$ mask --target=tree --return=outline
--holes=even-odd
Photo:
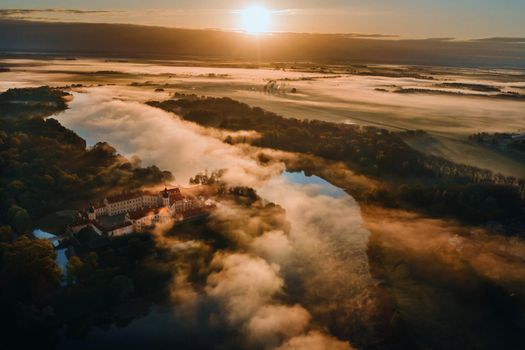
[[[61,276],[61,272],[55,261],[56,254],[50,242],[45,240],[31,239],[27,236],[23,236],[11,244],[0,244],[0,295],[22,301],[27,300],[37,300],[44,297],[58,288]]]
[[[137,237],[132,237],[128,242],[128,247],[130,255],[132,259],[137,260],[141,258],[146,255],[147,251],[147,247],[144,241]]]
[[[80,275],[83,268],[83,264],[79,257],[77,256],[72,256],[68,261],[66,269],[67,271],[66,273],[68,286],[69,285],[71,285],[75,283],[79,280]]]
[[[31,230],[32,224],[29,215],[25,209],[20,209],[22,210],[17,211],[14,216],[11,223],[12,226],[18,234],[22,234],[27,233]]]
[[[67,266],[67,281],[69,285],[76,283],[83,283],[87,281],[91,277],[92,277],[95,271],[98,266],[98,255],[94,252],[90,252],[81,259],[77,256],[74,256],[69,259]]]
[[[13,232],[11,226],[5,225],[4,226],[0,226],[0,242],[2,242],[6,243],[11,241]]]
[[[135,289],[133,280],[126,276],[122,275],[116,275],[111,281],[111,289],[113,293],[114,297],[117,301],[123,301],[129,298],[133,294]]]

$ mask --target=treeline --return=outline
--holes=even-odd
[[[482,223],[488,220],[523,221],[523,209],[525,205],[525,182],[521,179],[495,174],[487,170],[452,162],[443,158],[425,154],[408,146],[397,133],[376,127],[339,124],[315,120],[301,120],[283,117],[267,111],[227,98],[200,97],[195,95],[176,94],[174,99],[162,102],[149,102],[149,105],[179,114],[185,119],[205,126],[237,131],[242,130],[255,130],[263,136],[258,139],[245,141],[257,146],[310,154],[332,160],[343,161],[353,170],[383,180],[388,186],[388,193],[374,194],[369,197],[381,202],[385,205],[407,206],[437,214],[445,213],[454,217],[476,223]],[[423,207],[419,199],[430,198]]]
[[[338,124],[315,120],[300,120],[292,118],[285,118],[257,107],[252,108],[247,105],[228,98],[201,98],[194,95],[177,95],[178,99],[161,102],[148,102],[152,106],[178,113],[188,120],[205,126],[231,130],[255,130],[262,134],[261,138],[251,142],[258,146],[275,148],[289,151],[313,154],[324,158],[337,160],[344,159],[353,163],[367,173],[382,173],[386,170],[391,174],[398,174],[404,176],[412,174],[428,174],[428,170],[421,166],[418,158],[420,154],[411,148],[392,132],[374,127],[362,127],[354,125]]]
[[[328,159],[346,161],[365,174],[382,177],[388,176],[403,177],[431,177],[451,179],[461,182],[492,183],[517,187],[521,195],[525,196],[524,181],[516,178],[495,174],[490,171],[450,161],[440,157],[424,154],[408,146],[396,132],[371,126],[363,126],[334,123],[316,120],[300,120],[293,118],[285,118],[274,113],[227,98],[199,97],[195,95],[175,94],[176,99],[162,102],[149,102],[149,105],[180,114],[187,120],[206,126],[236,131],[243,130],[254,130],[262,134],[261,138],[249,141],[255,145],[311,154]]]
[[[525,152],[525,139],[522,134],[514,133],[494,133],[480,132],[469,136],[469,139],[480,144],[491,147],[504,149],[508,149],[520,152]]]
[[[199,173],[189,179],[189,183],[195,185],[201,184],[202,185],[213,185],[219,183],[221,178],[224,174],[224,170],[215,170],[208,174],[208,172],[203,173]]]

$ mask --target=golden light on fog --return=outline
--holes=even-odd
[[[271,22],[271,11],[263,7],[259,6],[252,6],[245,9],[240,12],[241,18],[241,28],[248,33],[255,34],[267,32],[270,30]]]

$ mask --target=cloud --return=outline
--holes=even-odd
[[[179,271],[179,272],[176,276],[171,289],[171,300],[177,304],[182,304],[186,305],[194,303],[198,300],[198,293],[188,281],[188,275]]]
[[[317,331],[311,331],[306,335],[293,338],[289,340],[275,350],[278,350],[346,350],[351,350],[352,348],[348,343],[338,340],[337,339],[323,334]]]
[[[281,230],[266,231],[262,236],[257,237],[251,242],[251,247],[255,253],[269,261],[281,264],[285,264],[292,255],[294,249],[287,235]]]
[[[465,226],[451,220],[435,219],[422,217],[414,213],[400,210],[391,210],[374,207],[364,207],[366,218],[366,227],[375,232],[378,236],[382,245],[393,251],[402,251],[406,254],[416,258],[427,259],[432,259],[445,270],[449,267],[466,274],[473,270],[480,276],[512,290],[518,286],[525,287],[525,264],[525,241],[517,237],[508,237],[491,233],[482,228]]]
[[[323,194],[321,189],[315,185],[298,185],[290,183],[278,176],[270,179],[258,186],[259,194],[264,198],[276,203],[284,209],[286,216],[281,216],[282,208],[276,207],[263,209],[256,203],[253,208],[224,203],[213,218],[217,228],[240,246],[239,250],[262,258],[270,264],[280,265],[279,274],[286,284],[286,290],[294,300],[311,313],[314,320],[319,323],[331,327],[357,330],[359,324],[373,318],[375,304],[369,291],[371,284],[367,255],[368,231],[363,229],[358,205],[349,197],[333,198]]]
[[[430,41],[443,42],[452,41],[456,39],[457,38],[451,37],[438,37],[434,38],[429,38],[424,40]]]
[[[209,275],[206,290],[207,294],[212,297],[219,300],[225,309],[228,321],[233,324],[238,324],[246,321],[260,308],[271,301],[274,295],[281,291],[285,282],[277,274],[279,270],[278,266],[269,264],[261,258],[253,257],[242,254],[228,254],[217,253],[211,263],[211,269],[218,268],[219,270]]]
[[[309,313],[302,307],[298,305],[291,306],[277,305],[267,305],[259,309],[253,316],[245,326],[245,330],[251,343],[260,344],[265,344],[270,347],[280,345],[283,339],[288,339],[302,334],[309,324],[311,317]]]
[[[114,11],[94,10],[65,9],[53,8],[46,9],[0,9],[0,18],[8,18],[27,19],[32,18],[36,15],[42,16],[48,14],[72,14],[76,15],[89,14],[103,14],[112,12]]]
[[[260,201],[249,207],[238,205],[234,203],[222,201],[218,206],[213,218],[212,223],[219,231],[224,233],[231,240],[244,249],[248,249],[256,239],[258,244],[252,248],[264,248],[263,237],[271,231],[285,229],[289,224],[287,220],[285,211],[280,206],[264,206]]]
[[[246,336],[247,348],[263,346],[266,350],[276,347],[280,349],[351,349],[348,343],[340,341],[330,336],[317,331],[304,334],[310,327],[311,315],[305,308],[297,304],[292,306],[279,304],[276,297],[283,293],[284,280],[278,276],[279,269],[277,265],[271,264],[260,258],[238,253],[217,253],[209,267],[219,270],[209,275],[206,288],[207,295],[219,303],[230,326],[241,327],[242,331]]]
[[[474,40],[471,41],[478,42],[496,43],[519,44],[525,44],[525,37],[495,37],[491,38],[486,38]]]
[[[109,12],[111,11],[97,10],[89,10],[69,9],[49,8],[47,9],[0,9],[0,14],[14,14],[35,13],[35,12],[42,13],[46,12],[57,13],[104,13]]]

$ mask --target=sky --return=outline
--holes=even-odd
[[[201,0],[197,1],[157,0],[116,0],[112,1],[102,0],[81,1],[77,0],[0,0],[0,18],[19,18],[60,21],[126,23],[191,28],[212,28],[228,30],[242,30],[239,11],[250,6],[257,5],[272,11],[270,31],[374,34],[397,35],[403,38],[419,38],[450,37],[464,39],[495,37],[525,37],[525,0],[371,0],[367,1],[349,0],[325,0],[321,1],[305,0]],[[19,14],[7,13],[5,9],[51,9],[100,10],[108,12],[35,12]]]

